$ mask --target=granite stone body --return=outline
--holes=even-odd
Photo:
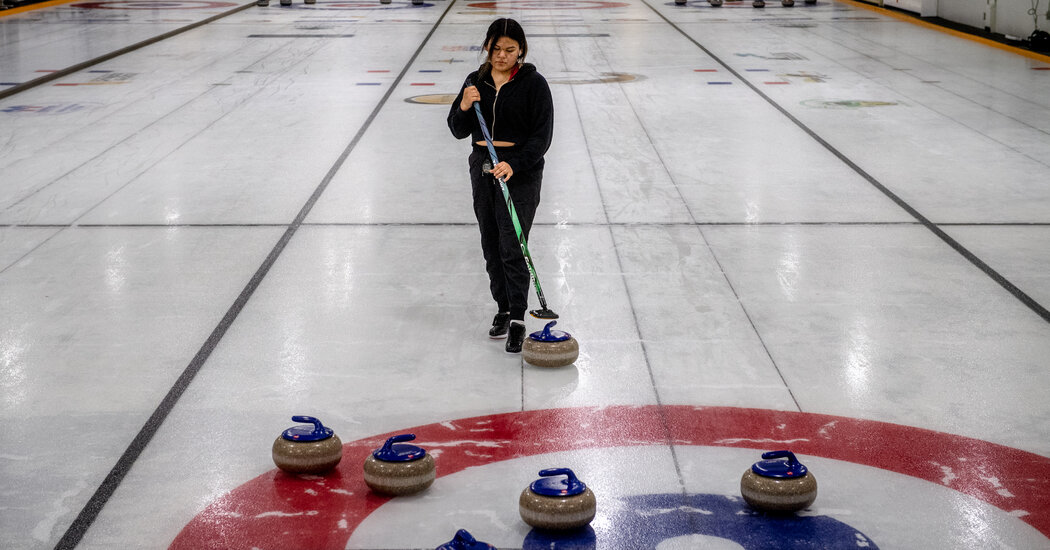
[[[295,474],[316,474],[323,473],[335,467],[340,461],[342,457],[342,441],[334,434],[329,438],[317,441],[290,441],[281,436],[277,437],[272,446],[272,458],[277,467],[284,471]]]
[[[587,525],[594,519],[596,512],[596,499],[594,493],[588,488],[578,495],[560,497],[539,495],[527,487],[521,494],[519,500],[519,513],[524,522],[537,529],[552,530],[567,530],[579,528]]]
[[[566,366],[575,362],[579,355],[579,344],[569,333],[552,329],[558,321],[551,321],[540,331],[530,334],[523,343],[522,356],[525,363],[541,367],[559,367]]]
[[[748,469],[744,473],[741,479],[741,493],[746,502],[753,508],[760,511],[783,512],[793,512],[807,508],[815,501],[817,494],[817,481],[811,472],[796,478],[776,478],[761,476]]]
[[[570,365],[578,359],[579,353],[579,346],[577,340],[571,336],[568,340],[553,342],[544,342],[535,340],[530,337],[525,340],[522,351],[523,360],[529,364],[541,367],[560,367]]]
[[[364,464],[364,479],[367,485],[376,493],[392,496],[399,496],[417,493],[427,489],[434,481],[436,476],[435,463],[433,458],[429,453],[417,460],[398,462],[380,460],[371,455],[366,460]]]

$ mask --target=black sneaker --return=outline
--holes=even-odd
[[[521,321],[516,320],[510,323],[509,334],[505,349],[507,353],[520,353],[521,351],[525,336],[526,328],[525,324]]]
[[[495,339],[507,338],[508,329],[510,322],[510,314],[506,312],[501,312],[496,314],[493,320],[492,327],[488,333],[490,338]]]

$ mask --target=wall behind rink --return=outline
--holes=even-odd
[[[1033,6],[1033,0],[859,0],[877,6],[895,8],[919,14],[923,17],[939,17],[948,21],[1004,35],[1008,38],[1019,39],[1027,38],[1037,28],[1050,32],[1050,0],[1038,0],[1037,14],[1029,13]]]

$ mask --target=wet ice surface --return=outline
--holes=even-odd
[[[771,409],[871,419],[941,431],[1048,455],[1050,325],[1038,312],[1050,304],[1050,191],[1050,101],[1044,92],[1050,65],[835,2],[753,10],[745,3],[675,5],[631,0],[622,6],[500,4],[496,11],[465,3],[319,4],[249,9],[0,101],[0,413],[7,444],[0,449],[0,540],[17,548],[53,548],[188,365],[202,367],[119,486],[84,537],[81,548],[164,547],[207,505],[273,467],[268,447],[295,413],[319,416],[346,442],[408,427],[473,416],[562,407],[665,404]],[[492,315],[465,170],[468,146],[451,138],[444,123],[447,106],[420,103],[420,96],[452,94],[478,61],[476,47],[489,20],[504,14],[521,19],[530,36],[529,57],[550,80],[557,115],[555,142],[547,157],[543,198],[530,244],[548,302],[582,346],[576,365],[555,371],[525,366],[483,336]],[[816,504],[884,547],[1050,546],[1027,522],[1037,510],[1005,509],[909,477],[817,458],[827,476]],[[0,18],[0,90],[234,8],[187,3],[143,9],[86,8],[73,3]],[[485,482],[516,495],[545,458],[532,456],[459,472],[422,497],[384,504],[348,540],[351,548],[433,547],[450,538],[454,524],[476,516],[498,546],[521,547],[528,531],[510,507],[488,508],[468,489]],[[653,473],[608,495],[738,494],[733,482],[755,457],[738,450],[658,447],[564,455],[582,465],[608,460],[596,477],[650,466]],[[1014,295],[922,224],[901,203],[936,225],[1012,286]],[[411,514],[421,527],[386,540],[379,534]],[[879,518],[862,510],[902,505],[925,510]],[[659,547],[696,543],[687,535]],[[857,502],[886,485],[895,490]]]

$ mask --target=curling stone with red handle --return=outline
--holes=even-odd
[[[414,440],[416,436],[412,434],[404,434],[390,437],[383,446],[373,452],[364,462],[364,478],[367,485],[376,493],[392,496],[409,495],[425,490],[432,484],[436,476],[434,458],[421,447],[400,443]]]
[[[535,481],[521,493],[519,500],[519,513],[524,522],[537,529],[552,530],[569,530],[586,526],[596,515],[596,499],[594,493],[567,468],[544,469],[538,473],[542,478]]]
[[[817,483],[812,473],[798,461],[792,452],[784,450],[764,453],[761,457],[766,460],[757,462],[743,474],[741,481],[741,493],[746,502],[755,510],[774,512],[792,512],[804,509],[813,503],[817,495]]]
[[[326,427],[316,418],[308,416],[292,416],[292,421],[313,424],[309,426],[295,426],[284,431],[275,441],[272,447],[272,457],[275,463],[281,470],[296,474],[318,474],[333,469],[342,459],[342,442],[332,429]]]
[[[560,367],[569,365],[575,362],[579,355],[579,346],[577,340],[567,332],[551,329],[558,321],[551,321],[540,331],[532,333],[525,339],[522,350],[523,361],[529,364],[541,367]]]
[[[467,530],[459,529],[452,540],[436,548],[435,550],[497,550],[496,547],[481,541],[477,541]]]

